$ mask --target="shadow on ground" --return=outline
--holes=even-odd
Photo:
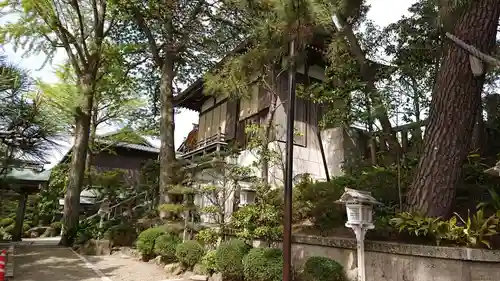
[[[43,245],[24,245],[16,247],[15,266],[15,273],[13,281],[75,281],[79,280],[84,281],[100,281],[101,279],[92,269],[88,268],[82,260],[69,249],[64,247]],[[110,268],[110,270],[115,270],[115,268]]]

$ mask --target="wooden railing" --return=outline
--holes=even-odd
[[[219,131],[216,135],[209,136],[199,140],[193,145],[188,145],[185,139],[183,143],[179,148],[177,152],[180,152],[182,156],[193,154],[197,152],[204,152],[204,150],[210,150],[215,148],[217,151],[222,146],[227,145],[226,134]]]

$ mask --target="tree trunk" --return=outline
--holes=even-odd
[[[159,204],[170,203],[168,192],[169,187],[173,182],[173,172],[174,162],[176,161],[174,145],[174,121],[173,98],[173,79],[174,75],[173,62],[168,56],[164,61],[161,71],[160,90],[161,111],[160,122],[160,138],[161,142],[160,155],[160,174],[159,181],[160,197]],[[165,218],[167,214],[161,211],[160,217]]]
[[[436,216],[446,217],[450,214],[455,195],[456,187],[461,179],[462,173],[462,166],[470,149],[472,132],[476,118],[476,113],[481,100],[480,96],[484,82],[484,76],[474,77],[470,68],[468,53],[451,43],[446,52],[434,89],[428,127],[425,134],[423,151],[420,159],[418,172],[407,195],[406,210],[417,212],[430,216]],[[500,3],[496,0],[477,0],[470,3],[456,23],[453,34],[466,42],[471,43],[483,52],[490,53],[494,47],[500,13]]]
[[[274,114],[276,110],[277,100],[277,95],[272,92],[270,99],[271,99],[270,103],[269,110],[265,118],[264,125],[264,133],[265,135],[262,142],[261,146],[262,154],[263,158],[261,163],[262,175],[263,180],[266,185],[269,184],[269,166],[270,156],[269,143],[270,143],[273,130],[272,130],[274,118]]]
[[[93,106],[91,118],[90,131],[89,139],[88,143],[87,156],[85,166],[86,179],[87,179],[86,185],[90,187],[92,187],[92,173],[91,169],[93,161],[93,158],[96,153],[95,151],[96,149],[96,145],[95,141],[97,130],[98,107],[96,103],[95,101]]]
[[[65,246],[71,246],[76,238],[80,209],[80,193],[84,182],[85,172],[85,167],[88,147],[90,123],[90,117],[93,99],[93,88],[91,85],[91,75],[86,75],[80,79],[80,85],[84,101],[83,105],[77,109],[74,144],[72,152],[69,177],[69,183],[64,200],[64,212],[62,234],[59,244]]]

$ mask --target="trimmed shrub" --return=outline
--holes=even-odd
[[[158,226],[162,229],[167,233],[169,233],[173,235],[180,235],[184,230],[184,224],[178,223],[169,223],[164,225]]]
[[[313,256],[308,259],[304,265],[303,278],[304,281],[344,281],[345,277],[343,267],[337,262],[331,259],[325,257]]]
[[[255,248],[250,250],[248,254],[243,258],[244,276],[245,280],[260,281],[282,281],[283,255],[281,249],[269,248]]]
[[[201,264],[204,266],[207,271],[207,273],[212,274],[216,272],[217,272],[216,259],[216,251],[214,250],[210,250],[205,254],[201,260]]]
[[[223,243],[217,248],[215,256],[216,267],[218,271],[222,274],[223,278],[227,280],[231,280],[235,281],[243,279],[243,267],[242,260],[244,256],[248,253],[251,247],[243,241],[238,239],[234,239]]]
[[[163,229],[157,228],[149,228],[140,233],[137,239],[136,245],[138,250],[142,254],[143,260],[146,260],[152,257],[154,253],[154,249],[155,241],[157,238],[165,233]]]
[[[132,246],[137,237],[136,229],[132,225],[128,224],[118,224],[120,225],[111,226],[106,232],[106,236],[110,243],[111,247],[122,246]]]
[[[0,220],[0,227],[6,228],[7,227],[14,224],[14,222],[15,222],[13,218],[4,218]]]
[[[215,248],[215,246],[219,237],[217,230],[216,230],[212,228],[207,228],[199,231],[196,235],[196,240],[200,241],[200,243],[201,243],[207,247],[211,248]]]
[[[192,269],[196,263],[197,264],[200,261],[204,254],[204,250],[200,243],[194,240],[188,240],[176,246],[176,256],[178,260],[184,268],[188,269]]]
[[[56,231],[54,232],[60,233],[62,228],[62,222],[58,221],[51,223],[50,226],[51,227]]]
[[[182,243],[182,239],[178,236],[167,233],[156,238],[154,248],[154,254],[161,256],[163,262],[170,262],[175,261],[176,257],[176,249],[179,244]]]

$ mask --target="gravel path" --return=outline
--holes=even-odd
[[[68,248],[44,245],[25,245],[16,247],[14,281],[100,281],[104,280],[95,272],[86,266],[84,262]]]
[[[167,276],[166,272],[154,264],[139,261],[129,256],[119,252],[112,255],[100,256],[86,256],[84,257],[113,281],[162,281],[172,279]]]

